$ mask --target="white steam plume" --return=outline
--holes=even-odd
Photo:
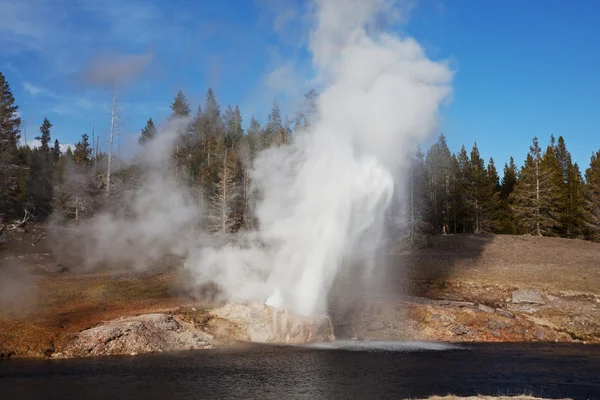
[[[223,287],[233,299],[267,299],[268,304],[288,308],[299,314],[308,315],[325,312],[328,292],[338,271],[352,261],[368,266],[381,242],[384,218],[396,187],[402,187],[409,152],[414,141],[423,139],[437,127],[438,107],[450,93],[451,72],[446,65],[428,60],[416,41],[373,29],[384,13],[393,16],[394,2],[382,0],[316,0],[316,29],[312,32],[311,45],[314,65],[325,84],[318,102],[318,116],[309,130],[295,135],[289,145],[264,151],[256,160],[251,176],[261,195],[256,211],[260,224],[259,232],[244,238],[245,244],[229,244],[219,247],[206,247],[190,252],[186,265],[199,281],[211,280]]]

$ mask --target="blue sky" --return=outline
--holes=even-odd
[[[125,77],[118,90],[123,148],[143,126],[149,116],[158,121],[168,115],[170,103],[178,89],[183,89],[194,109],[203,101],[208,87],[212,87],[222,108],[239,103],[247,123],[252,114],[264,122],[275,95],[289,112],[294,101],[310,88],[310,55],[306,52],[307,24],[304,0],[226,0],[220,1],[164,0],[0,0],[0,68],[11,84],[30,139],[37,135],[39,126],[46,115],[53,124],[52,134],[64,143],[75,143],[84,131],[90,134],[93,120],[103,148],[107,147],[111,89],[103,83],[107,75]],[[532,0],[525,1],[417,0],[407,24],[397,29],[416,38],[433,59],[450,60],[455,71],[452,102],[443,110],[441,131],[445,134],[452,151],[458,151],[463,142],[469,149],[476,140],[485,159],[493,156],[500,168],[512,154],[521,165],[534,135],[546,146],[550,134],[563,135],[574,158],[585,169],[592,152],[600,148],[600,29],[596,16],[600,11],[600,1]],[[114,60],[118,54],[122,64],[98,65],[96,60]]]

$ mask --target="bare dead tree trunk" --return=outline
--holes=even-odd
[[[453,203],[453,233],[456,234],[457,234],[457,227],[456,210],[456,200],[454,200]]]
[[[110,134],[109,145],[109,150],[107,166],[106,185],[106,194],[107,198],[110,194],[111,174],[112,151],[115,129],[115,122],[116,100],[116,85],[114,86],[112,99],[111,118]]]
[[[79,224],[79,196],[76,196],[75,207],[75,223],[77,227]]]
[[[479,211],[478,199],[476,197],[475,202],[475,233],[480,233]]]
[[[99,147],[98,149],[99,143],[99,137],[96,137],[96,139],[94,151],[93,166],[94,176],[98,175],[97,174],[97,160],[99,152]]]
[[[92,131],[92,164],[94,176],[96,175],[95,164],[96,141],[95,136],[95,127],[94,120],[91,125]]]

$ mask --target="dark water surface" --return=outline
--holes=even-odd
[[[370,342],[358,347],[352,347],[343,342],[332,346],[328,345],[307,347],[254,346],[246,348],[88,359],[70,360],[10,360],[0,362],[0,399],[313,399],[398,399],[449,393],[461,395],[513,395],[526,393],[551,398],[600,399],[600,346],[591,345],[533,344],[472,344],[455,347],[397,342]]]

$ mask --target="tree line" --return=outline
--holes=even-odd
[[[600,150],[593,154],[584,174],[572,160],[562,136],[550,138],[550,144],[543,150],[535,137],[520,169],[511,158],[504,166],[501,178],[493,158],[485,163],[475,143],[469,152],[464,145],[456,155],[448,148],[444,134],[440,136],[425,152],[420,148],[415,152],[406,189],[406,211],[400,219],[409,239],[413,242],[427,233],[484,233],[526,234],[600,240]],[[222,110],[212,89],[208,89],[205,100],[194,113],[183,91],[179,91],[170,105],[170,119],[182,118],[189,122],[178,128],[180,139],[170,158],[177,178],[191,189],[198,189],[200,206],[206,211],[202,228],[215,232],[232,232],[242,229],[253,229],[257,223],[253,211],[257,194],[253,192],[249,171],[256,156],[261,150],[286,144],[294,133],[309,126],[316,113],[317,91],[306,92],[304,101],[292,117],[283,116],[276,99],[264,124],[252,117],[246,130],[239,107],[229,105]],[[141,173],[139,166],[117,162],[111,177],[111,192],[106,194],[106,154],[91,145],[87,134],[71,149],[61,153],[59,140],[52,141],[50,133],[52,125],[47,118],[40,124],[39,147],[19,146],[21,120],[9,85],[0,72],[0,212],[5,218],[17,216],[27,210],[37,216],[59,215],[66,220],[78,219],[118,203],[119,194],[136,185]],[[160,134],[151,116],[139,134],[139,143],[144,147]]]
[[[453,154],[448,147],[443,133],[425,152],[418,150],[414,156],[408,187],[410,193],[406,220],[410,237],[416,238],[426,232],[447,233],[483,233],[524,234],[600,240],[600,150],[593,154],[588,167],[583,175],[577,163],[573,162],[563,137],[550,136],[550,143],[545,149],[541,148],[537,137],[533,138],[522,167],[517,169],[513,156],[504,165],[501,178],[493,158],[486,163],[480,154],[476,142],[469,153],[464,144],[458,154]]]

